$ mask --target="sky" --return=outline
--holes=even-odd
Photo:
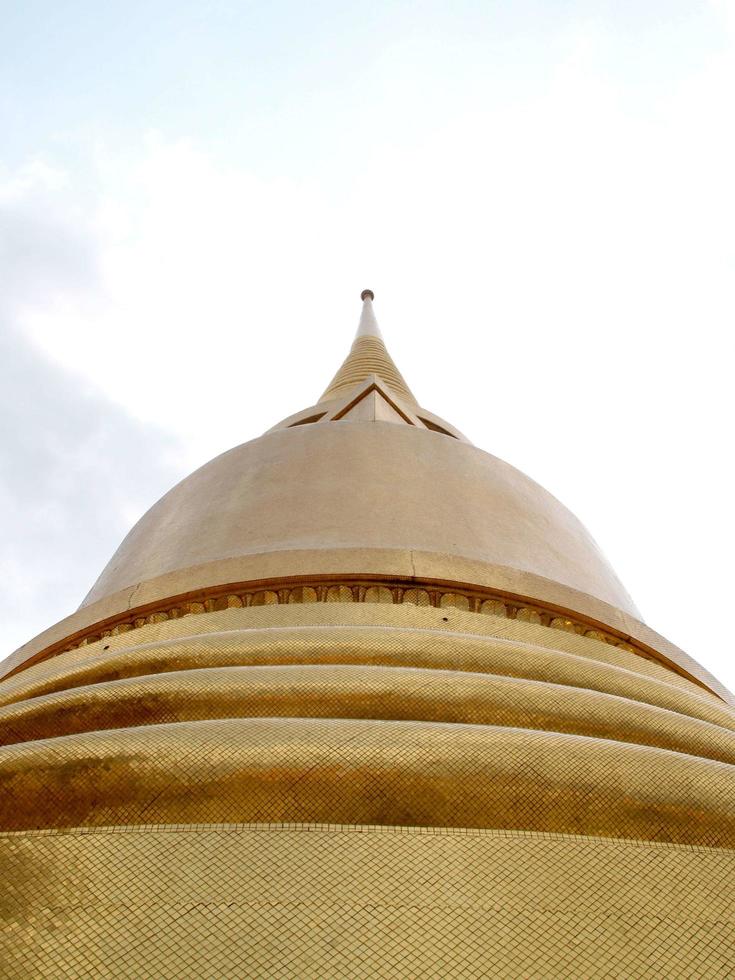
[[[348,350],[359,317],[359,291],[370,287],[388,348],[422,405],[459,427],[475,444],[521,468],[565,503],[590,528],[650,626],[683,648],[735,691],[732,340],[735,323],[735,0],[439,2],[289,2],[0,0],[0,497],[4,518],[0,532],[0,658],[76,608],[128,529],[163,492],[200,464],[315,402]]]

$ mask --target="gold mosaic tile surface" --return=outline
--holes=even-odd
[[[334,822],[510,828],[603,835],[735,847],[735,767],[696,756],[609,740],[494,726],[341,719],[245,718],[125,728],[5,746],[0,761],[0,827],[16,830],[59,826],[185,822]]]
[[[732,886],[735,854],[735,712],[714,696],[662,667],[604,642],[534,623],[444,609],[402,609],[376,602],[359,606],[276,605],[269,608],[236,608],[150,624],[37,664],[0,684],[0,847],[6,953],[0,976],[116,977],[121,976],[730,976],[734,966]]]
[[[196,599],[165,600],[155,608],[144,611],[129,610],[105,623],[92,626],[85,634],[66,646],[59,643],[37,659],[45,660],[61,652],[81,647],[149,625],[205,613],[240,608],[256,608],[281,604],[339,603],[363,603],[402,604],[470,612],[545,626],[598,640],[665,666],[666,671],[685,676],[684,672],[670,663],[664,663],[659,655],[633,644],[620,635],[577,619],[573,614],[565,615],[526,600],[514,600],[490,590],[455,586],[441,588],[429,583],[407,585],[388,582],[348,581],[338,584],[331,579],[294,586],[277,581],[271,582],[270,587],[220,586],[213,590],[199,590]]]
[[[143,978],[234,977],[328,978],[413,977],[731,977],[735,969],[735,911],[732,897],[733,851],[536,834],[295,825],[279,827],[164,827],[96,832],[8,835],[0,839],[0,861],[5,880],[15,884],[1,899],[8,928],[2,933],[3,977]]]
[[[193,668],[87,684],[13,703],[0,709],[0,745],[123,727],[199,720],[253,717],[356,718],[379,720],[403,720],[490,725],[569,733],[660,747],[735,764],[735,731],[682,713],[615,695],[560,684],[477,672],[375,665],[310,663]]]

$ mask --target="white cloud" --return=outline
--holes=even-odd
[[[75,609],[129,526],[180,474],[176,441],[152,425],[143,426],[107,400],[83,375],[64,371],[31,346],[17,328],[22,310],[46,305],[51,312],[64,301],[83,313],[97,290],[94,241],[45,195],[64,186],[47,169],[34,167],[19,174],[0,188],[0,248],[3,253],[3,287],[0,291],[0,363],[3,369],[0,390],[0,510],[2,514],[0,620],[0,657]]]

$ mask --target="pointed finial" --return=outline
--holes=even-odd
[[[382,340],[382,336],[372,306],[372,301],[374,298],[374,294],[372,290],[366,289],[361,292],[361,298],[363,302],[363,306],[357,332],[356,338],[368,336],[376,337]]]

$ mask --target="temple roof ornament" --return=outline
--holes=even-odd
[[[320,399],[320,403],[332,400],[347,393],[351,389],[364,382],[372,375],[378,376],[397,395],[415,406],[417,402],[406,382],[387,351],[373,308],[374,293],[366,288],[361,294],[363,305],[356,335],[350,352]]]

